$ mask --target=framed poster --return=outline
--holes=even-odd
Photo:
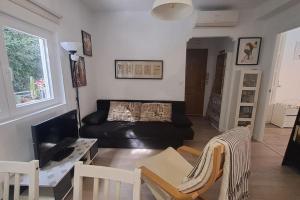
[[[236,65],[258,65],[259,61],[260,51],[262,39],[261,37],[242,37],[244,38],[239,38],[238,45],[237,56],[236,61]]]
[[[83,50],[83,54],[87,56],[92,56],[92,44],[91,35],[88,33],[82,30],[81,32],[82,34],[82,38]]]
[[[87,84],[86,75],[85,64],[84,57],[82,57],[80,56],[78,61],[72,62],[71,68],[72,78],[72,83],[74,88],[80,87],[82,86],[86,86]]]
[[[115,60],[115,78],[118,79],[163,79],[163,61],[161,60]]]

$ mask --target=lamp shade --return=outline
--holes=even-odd
[[[60,43],[62,47],[62,48],[69,52],[74,53],[75,53],[81,48],[82,44],[79,42],[62,42]]]
[[[70,57],[72,61],[78,61],[80,57],[80,56],[75,53],[76,54],[71,54],[71,57]]]
[[[192,0],[155,0],[152,10],[152,15],[160,19],[165,20],[179,20],[187,17],[191,15],[193,11],[193,5]]]

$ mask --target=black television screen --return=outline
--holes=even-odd
[[[40,167],[44,166],[47,162],[51,160],[56,153],[62,149],[62,145],[58,145],[64,141],[68,139],[74,139],[74,142],[78,137],[77,114],[77,110],[74,110],[59,116],[49,119],[39,124],[31,126],[32,132],[33,143],[34,149],[35,159],[38,159],[40,162]]]

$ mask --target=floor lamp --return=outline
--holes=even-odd
[[[61,47],[69,53],[70,67],[72,68],[73,65],[79,60],[79,56],[76,54],[78,50],[78,49],[82,47],[82,44],[78,42],[61,42]],[[81,129],[81,117],[80,108],[79,91],[78,86],[75,86],[76,94],[76,98],[77,108],[78,118],[79,126]],[[72,81],[74,76],[72,73]],[[71,68],[71,74],[73,70]]]

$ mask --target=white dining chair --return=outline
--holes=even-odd
[[[75,164],[74,179],[73,200],[82,200],[82,187],[83,177],[93,178],[93,200],[99,200],[99,183],[102,178],[104,182],[104,200],[109,200],[113,199],[120,200],[120,196],[121,184],[125,183],[133,185],[133,200],[140,200],[141,175],[141,169],[135,169],[134,171],[130,171],[126,170],[100,166],[85,165],[81,162],[78,162]],[[110,199],[109,194],[109,189],[110,181],[116,182],[115,193],[115,197]]]
[[[28,187],[29,187],[28,196],[27,200],[38,200],[39,198],[39,161],[36,160],[29,162],[24,162],[4,161],[0,161],[0,176],[3,176],[4,180],[4,183],[1,189],[3,193],[3,200],[8,200],[12,198],[9,198],[9,193],[10,185],[14,186],[14,200],[19,200],[24,198],[20,196],[20,177],[23,175],[27,175],[29,179],[28,178],[29,182]],[[11,179],[14,180],[12,184],[10,182]]]

